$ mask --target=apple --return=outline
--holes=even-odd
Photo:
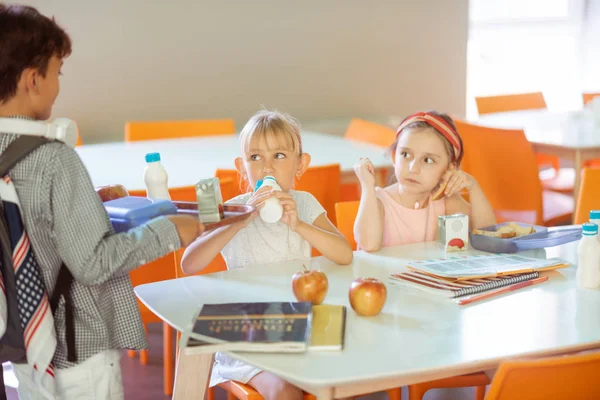
[[[380,313],[385,303],[387,295],[387,290],[384,283],[375,278],[357,278],[352,283],[349,290],[349,298],[351,306],[356,313],[363,316],[374,316]]]
[[[95,189],[97,193],[100,197],[103,203],[105,202],[123,197],[129,196],[128,192],[124,186],[117,184],[113,185],[109,185],[97,187]]]
[[[303,265],[303,270],[295,273],[292,278],[292,286],[294,295],[298,301],[303,301],[310,302],[314,305],[321,304],[326,296],[328,289],[328,279],[324,272],[317,270],[309,270]]]

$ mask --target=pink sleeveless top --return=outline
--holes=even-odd
[[[429,202],[428,207],[421,209],[411,209],[403,206],[391,197],[392,196],[377,186],[376,192],[384,207],[383,236],[382,247],[396,246],[397,245],[430,241],[436,241],[438,238],[438,230],[437,228],[438,216],[445,214],[445,199]]]

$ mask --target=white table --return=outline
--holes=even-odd
[[[482,115],[474,122],[480,125],[499,128],[512,129],[524,129],[527,139],[531,142],[535,152],[552,155],[571,160],[575,171],[575,195],[577,195],[580,184],[580,172],[584,162],[593,159],[600,159],[600,123],[595,123],[592,117],[584,118],[583,111],[557,113],[546,110],[527,110],[523,111],[505,112]]]
[[[444,298],[433,298],[421,292],[388,284],[388,299],[381,314],[372,318],[359,317],[349,307],[348,312],[345,349],[340,352],[311,352],[293,355],[246,353],[238,353],[233,356],[280,376],[323,400],[377,391],[497,367],[501,361],[515,357],[548,355],[600,347],[600,290],[578,290],[575,286],[575,266],[549,273],[550,281],[506,295],[460,307]],[[190,325],[195,313],[203,303],[217,303],[242,301],[292,301],[291,275],[303,266],[300,261],[230,271],[142,285],[135,288],[136,294],[154,313],[180,331]],[[437,243],[422,243],[385,249],[375,254],[356,252],[353,264],[349,267],[337,266],[321,257],[312,259],[311,267],[327,271],[330,288],[325,303],[349,305],[347,288],[355,277],[372,276],[385,280],[390,272],[401,269],[405,260],[439,257],[444,255]],[[174,398],[187,398],[185,393],[195,393],[196,398],[202,398],[212,357],[187,354],[184,349],[180,354],[174,393]],[[560,256],[571,262],[576,261],[576,242],[561,247],[524,253],[540,257]]]
[[[240,156],[240,147],[238,135],[227,135],[192,138],[133,142],[118,142],[103,144],[84,145],[76,148],[91,176],[94,185],[122,184],[128,189],[144,189],[143,175],[146,153],[157,152],[161,153],[161,161],[169,175],[169,187],[177,187],[193,185],[201,179],[214,176],[216,169],[234,169],[234,159]],[[311,167],[336,163],[340,163],[345,180],[354,175],[353,166],[362,157],[369,157],[377,168],[387,168],[391,166],[391,159],[385,155],[387,149],[362,142],[347,140],[342,137],[312,132],[302,132],[303,150],[312,156]]]

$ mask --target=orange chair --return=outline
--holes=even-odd
[[[309,192],[314,196],[325,209],[331,222],[335,221],[335,204],[340,201],[341,170],[339,164],[331,164],[322,166],[309,167],[302,176],[301,178],[296,180],[295,185],[296,190]]]
[[[175,274],[174,263],[172,253],[145,265],[130,272],[130,277],[134,287],[142,284],[171,279],[175,279]],[[164,394],[168,396],[172,395],[174,376],[174,367],[172,342],[174,337],[172,328],[167,324],[163,322],[163,354]],[[163,321],[153,313],[142,303],[138,299],[138,304],[144,328],[147,330],[147,324],[157,322]],[[148,350],[140,350],[140,363],[143,365],[147,364],[148,354]],[[134,357],[136,352],[131,349],[128,353],[129,357]]]
[[[584,105],[588,104],[596,97],[600,97],[600,93],[584,93],[583,95],[582,93],[583,101]],[[584,163],[584,167],[591,168],[600,168],[600,159],[595,159],[593,160],[589,160],[585,162]]]
[[[336,225],[339,231],[344,235],[351,245],[353,250],[357,250],[357,244],[354,237],[354,224],[356,219],[360,201],[350,201],[346,202],[335,203],[336,217]]]
[[[476,97],[477,108],[480,115],[492,113],[537,109],[546,109],[547,106],[542,92],[535,92],[533,93],[527,93],[506,95],[483,97]],[[562,193],[572,193],[574,185],[574,180],[565,170],[561,173],[559,157],[542,154],[536,154],[536,158],[537,164],[541,166],[550,165],[554,171],[554,176],[542,180],[542,185],[544,189],[558,191]]]
[[[391,127],[356,118],[352,118],[346,130],[344,139],[359,141],[386,148],[393,144],[396,138],[396,132]],[[351,201],[360,199],[360,188],[358,182],[346,183],[341,185],[340,199],[343,201]],[[380,170],[380,174],[379,179],[384,183],[387,178],[387,170]]]
[[[485,399],[490,400],[535,400],[582,399],[600,399],[600,385],[598,385],[598,371],[600,371],[600,352],[594,352],[538,359],[508,361],[501,363]]]
[[[396,138],[396,132],[393,128],[383,125],[356,118],[353,118],[350,122],[345,133],[345,139],[366,142],[381,147],[388,147],[393,144]]]
[[[236,133],[234,120],[230,119],[221,119],[219,120],[192,120],[170,121],[141,121],[137,122],[129,121],[125,123],[125,141],[128,142],[136,141],[165,139],[184,138],[204,136],[229,135]]]
[[[236,169],[217,169],[214,175],[221,180],[226,179],[230,179],[234,182],[235,188],[235,195],[231,197],[234,197],[246,193],[251,190],[251,189],[246,181],[243,181],[241,177]]]
[[[575,210],[574,221],[575,224],[581,224],[588,221],[590,211],[600,209],[600,168],[584,168],[582,172],[580,191],[579,192]]]
[[[542,109],[548,108],[547,106],[542,92],[535,92],[531,93],[526,93],[505,95],[481,97],[475,97],[478,112],[480,115],[492,113],[504,112],[521,110]]]
[[[485,193],[496,211],[519,211],[536,212],[536,223],[549,226],[567,224],[571,221],[573,209],[573,197],[552,191],[543,191],[541,186],[534,154],[531,145],[527,140],[523,130],[509,130],[483,127],[456,120],[457,127],[463,139],[465,151],[462,168],[476,178]]]
[[[600,93],[583,93],[582,96],[584,105],[586,105],[590,103],[595,97],[600,97]]]

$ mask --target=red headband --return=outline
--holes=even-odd
[[[452,145],[456,159],[459,159],[462,151],[462,148],[459,134],[447,121],[440,117],[426,112],[418,112],[405,118],[397,129],[397,138],[405,127],[413,123],[418,122],[425,122],[446,138]]]

